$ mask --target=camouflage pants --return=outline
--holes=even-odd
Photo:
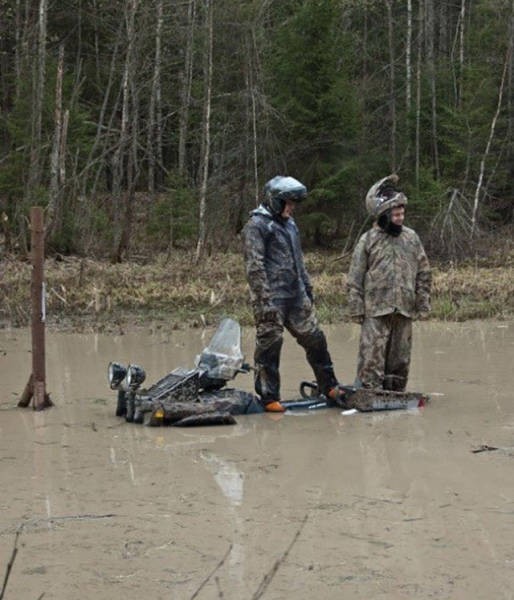
[[[263,312],[255,309],[256,333],[256,344],[254,357],[255,365],[255,390],[264,404],[276,400],[280,400],[280,377],[279,368],[284,328],[288,330],[296,340],[306,351],[306,357],[313,371],[321,392],[325,393],[337,383],[325,336],[319,327],[314,311],[310,303],[306,301],[304,305],[298,305],[293,302],[283,302],[275,306],[276,310]]]
[[[357,373],[358,379],[364,387],[377,388],[382,388],[387,390],[404,391],[406,387],[408,378],[412,343],[412,320],[397,313],[377,317],[366,317],[362,325],[361,332]]]

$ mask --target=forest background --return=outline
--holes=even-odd
[[[28,323],[30,206],[45,206],[49,313],[71,321],[93,315],[107,324],[120,314],[204,323],[226,311],[251,322],[240,250],[240,232],[250,210],[259,203],[263,183],[276,174],[291,174],[304,182],[311,193],[297,215],[323,321],[344,318],[344,275],[353,246],[368,225],[363,198],[373,181],[396,171],[409,200],[407,222],[419,232],[435,267],[434,315],[443,319],[514,315],[513,233],[514,229],[513,101],[514,0],[58,0],[0,0],[0,303],[0,319],[4,325]]]

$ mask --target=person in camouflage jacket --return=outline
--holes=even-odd
[[[307,359],[314,372],[320,393],[337,402],[345,394],[338,386],[324,333],[320,329],[314,312],[312,286],[305,267],[298,229],[292,215],[296,203],[305,198],[307,191],[304,185],[292,177],[276,176],[267,183],[264,189],[264,202],[252,212],[250,218],[243,230],[245,267],[252,302],[256,327],[255,368],[255,389],[268,412],[283,412],[284,408],[281,402],[279,365],[285,327],[305,350]]]
[[[347,284],[349,311],[352,320],[362,324],[357,369],[357,384],[370,388],[380,388],[396,391],[405,391],[408,379],[412,342],[412,321],[427,314],[430,308],[431,271],[423,245],[415,231],[403,225],[407,197],[394,186],[398,180],[397,175],[391,175],[374,184],[368,192],[366,199],[367,210],[375,220],[373,227],[362,235],[353,253]]]

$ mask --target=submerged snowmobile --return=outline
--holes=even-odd
[[[252,368],[245,362],[241,349],[241,331],[239,323],[226,317],[221,322],[206,348],[196,358],[194,367],[190,369],[180,367],[173,370],[147,389],[140,388],[146,377],[144,369],[132,363],[126,367],[117,362],[110,362],[108,368],[108,377],[110,388],[117,391],[118,396],[116,416],[125,417],[126,421],[154,426],[166,425],[183,426],[221,424],[235,424],[234,415],[261,413],[264,409],[257,396],[252,393],[226,386],[239,374],[248,374]],[[423,406],[428,397],[418,394],[359,389],[349,386],[344,386],[346,393],[344,402],[337,404],[340,408],[367,411],[401,409]],[[305,381],[300,384],[300,399],[282,402],[288,410],[316,409],[336,406],[319,393],[315,383]]]

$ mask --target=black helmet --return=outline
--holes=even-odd
[[[296,202],[300,202],[307,197],[307,187],[294,178],[289,176],[275,176],[264,185],[264,205],[275,215],[280,215],[284,209],[286,200],[292,200]]]

